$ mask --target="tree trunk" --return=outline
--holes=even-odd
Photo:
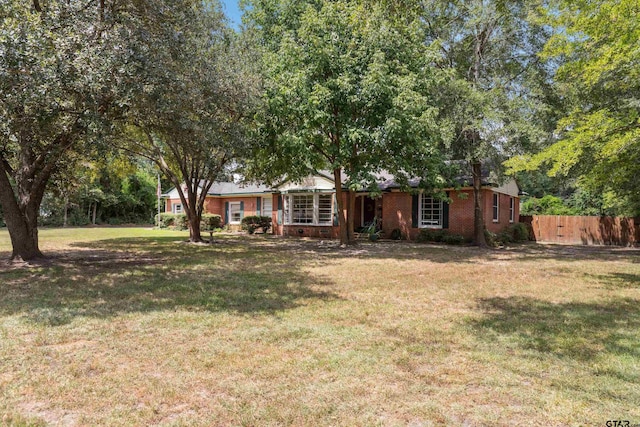
[[[63,226],[63,227],[67,227],[68,223],[68,210],[69,200],[68,195],[65,195],[64,209]]]
[[[484,232],[484,219],[482,206],[481,181],[481,162],[476,160],[472,164],[473,187],[474,201],[474,244],[480,247],[486,247],[487,245]]]
[[[96,225],[96,221],[97,207],[97,202],[94,202],[93,206],[92,217],[92,224],[95,225]]]
[[[28,203],[24,206],[20,206],[17,201],[12,187],[7,176],[2,167],[0,167],[0,204],[2,207],[5,221],[9,232],[13,250],[10,260],[21,259],[27,261],[45,258],[38,246],[38,240],[37,217],[39,204],[33,203]]]
[[[355,220],[354,216],[355,212],[355,200],[356,198],[354,192],[350,190],[347,194],[348,194],[348,207],[347,211],[348,233],[348,240],[353,243],[355,242],[355,237],[354,224]]]
[[[345,214],[341,176],[341,169],[337,167],[334,171],[334,179],[336,191],[336,196],[338,208],[338,220],[340,240],[340,245],[348,245],[351,243],[349,239],[347,220],[347,216]]]
[[[187,218],[189,229],[189,241],[193,243],[199,243],[203,242],[200,225],[201,217],[195,208],[189,205],[185,211]]]

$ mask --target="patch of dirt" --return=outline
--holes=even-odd
[[[18,407],[22,414],[26,418],[38,418],[44,421],[47,425],[59,427],[72,427],[78,425],[77,416],[71,413],[58,409],[51,409],[46,403],[40,402],[31,402],[20,404]]]

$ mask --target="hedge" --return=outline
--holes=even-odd
[[[247,231],[252,235],[257,229],[261,228],[263,233],[267,233],[271,227],[271,223],[272,221],[271,217],[265,216],[246,216],[241,220],[242,229]]]
[[[184,230],[188,229],[186,214],[160,213],[162,214],[156,215],[156,222],[160,228],[169,228],[177,230]],[[221,228],[222,220],[220,215],[208,214],[202,214],[200,225],[201,231],[212,231]]]

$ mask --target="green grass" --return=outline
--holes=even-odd
[[[185,245],[186,233],[128,228],[42,229],[41,248],[51,256],[51,263],[29,267],[0,264],[0,425],[339,425],[603,425],[608,419],[625,419],[640,424],[640,251],[627,249],[531,245],[485,251],[470,247],[449,247],[394,242],[364,243],[353,249],[340,250],[334,242],[217,234],[215,245]],[[10,245],[6,231],[0,231],[0,257],[9,258]]]

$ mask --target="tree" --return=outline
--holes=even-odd
[[[532,19],[535,4],[530,1],[459,0],[424,3],[422,14],[427,34],[427,42],[438,45],[441,53],[439,66],[451,72],[451,79],[441,92],[443,119],[452,121],[456,130],[446,148],[453,158],[466,160],[470,164],[474,193],[474,240],[477,245],[486,246],[481,195],[482,162],[489,158],[496,167],[506,157],[542,143],[549,133],[547,129],[554,118],[554,110],[548,107],[555,102],[550,95],[547,73],[538,60],[537,55],[547,37],[546,31]]]
[[[47,184],[52,176],[67,160],[73,151],[83,152],[83,144],[94,145],[111,131],[111,121],[124,115],[129,101],[142,86],[135,78],[140,69],[141,52],[135,50],[135,40],[130,37],[132,30],[154,4],[143,2],[128,2],[116,0],[110,2],[50,1],[42,3],[35,0],[30,6],[27,2],[1,2],[0,9],[3,23],[0,29],[0,152],[0,200],[13,247],[12,259],[18,257],[27,260],[44,257],[38,246],[38,215]]]
[[[410,176],[421,176],[423,186],[432,189],[438,186],[437,178],[442,165],[436,143],[441,137],[441,129],[435,120],[438,113],[433,95],[443,77],[432,66],[434,53],[422,43],[423,35],[415,21],[389,20],[383,7],[375,4],[347,1],[319,1],[293,2],[274,0],[255,0],[248,10],[248,26],[262,42],[266,106],[261,115],[259,139],[263,144],[253,163],[255,173],[270,182],[285,175],[291,179],[299,179],[318,169],[331,169],[335,183],[341,244],[353,243],[353,216],[355,200],[352,190],[348,194],[348,203],[343,203],[343,188],[356,189],[363,185],[372,191],[376,191],[374,174],[384,168],[406,183]],[[343,183],[343,172],[347,178]]]
[[[569,111],[559,122],[553,143],[538,153],[513,159],[508,164],[513,171],[530,170],[550,166],[549,174],[553,176],[577,177],[579,186],[592,193],[612,193],[617,201],[619,211],[632,215],[640,215],[640,112],[640,50],[640,8],[635,0],[552,1],[547,14],[547,23],[556,29],[556,33],[545,47],[544,58],[554,64],[559,64],[556,76],[559,91],[569,106]]]
[[[190,242],[201,242],[200,225],[206,195],[212,184],[228,173],[228,169],[249,154],[247,131],[250,124],[253,93],[256,83],[247,60],[251,53],[237,36],[226,27],[218,3],[203,3],[194,0],[184,2],[162,11],[165,21],[151,19],[140,30],[150,35],[140,48],[150,53],[153,62],[164,64],[162,69],[153,68],[146,75],[148,90],[134,101],[128,124],[129,139],[126,149],[152,160],[178,191],[189,224]]]

